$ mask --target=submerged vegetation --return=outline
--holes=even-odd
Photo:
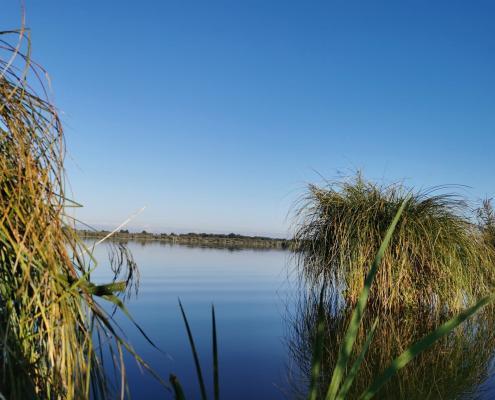
[[[95,300],[97,296],[124,310],[122,300],[113,293],[124,293],[134,279],[135,265],[121,246],[114,257],[115,280],[108,285],[96,286],[88,280],[94,264],[89,251],[72,228],[67,209],[76,204],[66,199],[63,163],[64,145],[62,128],[56,109],[51,103],[45,90],[44,71],[30,59],[30,45],[26,30],[12,32],[0,32],[0,225],[0,392],[3,397],[11,399],[66,399],[97,398],[116,397],[107,379],[109,365],[103,365],[103,349],[108,348],[114,355],[114,366],[120,377],[122,395],[125,387],[125,370],[123,366],[123,353],[126,349],[140,359],[122,338],[109,313]],[[116,281],[118,274],[125,276],[123,281]]]
[[[360,175],[353,180],[331,183],[326,187],[310,186],[309,193],[298,215],[300,219],[295,236],[298,248],[298,258],[304,278],[316,283],[321,279],[332,282],[343,289],[346,300],[351,304],[355,303],[362,289],[368,269],[368,261],[377,250],[385,232],[401,204],[406,201],[403,215],[390,246],[383,258],[383,264],[373,285],[371,297],[372,306],[388,311],[410,308],[441,308],[456,311],[484,295],[493,288],[495,281],[495,247],[489,243],[492,233],[488,228],[482,229],[472,221],[467,203],[461,198],[454,195],[437,194],[433,191],[414,192],[400,184],[381,186],[364,180]]]

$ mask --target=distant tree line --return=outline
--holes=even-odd
[[[143,230],[140,232],[131,232],[127,229],[122,229],[111,236],[111,240],[136,240],[143,241],[150,240],[181,244],[203,246],[250,248],[274,248],[285,249],[290,247],[291,241],[283,238],[274,238],[263,236],[250,236],[233,233],[226,234],[206,233],[196,233],[192,232],[181,234],[173,233],[153,233]],[[111,232],[107,230],[79,230],[78,233],[84,238],[100,238],[107,235]]]

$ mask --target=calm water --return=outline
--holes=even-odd
[[[146,244],[130,243],[129,247],[140,269],[141,281],[138,297],[128,301],[128,308],[139,324],[159,347],[168,353],[168,357],[159,353],[146,342],[135,328],[123,318],[118,318],[119,322],[128,333],[128,337],[135,348],[166,380],[171,372],[177,375],[190,399],[199,398],[199,391],[192,357],[178,304],[178,296],[184,305],[193,333],[205,376],[205,380],[211,393],[211,303],[215,305],[219,346],[220,380],[222,398],[251,399],[257,398],[276,399],[286,398],[281,388],[286,388],[287,377],[286,368],[288,356],[284,346],[285,327],[284,318],[291,290],[287,274],[288,252],[274,250],[240,250],[232,251],[220,249],[194,248],[153,243]],[[128,372],[133,398],[153,399],[160,398],[172,398],[154,380],[139,370],[134,362],[129,362]],[[92,278],[102,283],[111,279],[107,264],[107,250],[103,245],[94,252],[101,266]]]
[[[171,372],[178,376],[189,400],[200,398],[192,357],[177,300],[179,296],[186,310],[200,356],[208,392],[212,394],[211,303],[215,303],[219,346],[221,396],[225,399],[292,399],[297,391],[304,392],[311,355],[311,341],[308,334],[314,327],[315,303],[308,291],[296,290],[296,283],[289,279],[290,259],[288,252],[273,250],[230,250],[176,246],[157,243],[128,243],[140,270],[141,278],[139,294],[127,303],[132,315],[151,338],[167,355],[157,352],[125,318],[117,317],[117,321],[127,333],[129,340],[140,355],[166,380]],[[482,316],[444,340],[412,363],[379,394],[376,398],[439,399],[461,398],[490,399],[495,398],[494,360],[495,344],[495,319],[493,312]],[[415,315],[381,319],[364,371],[355,383],[357,389],[367,387],[370,376],[383,369],[384,363],[396,356],[399,348],[416,340],[433,327],[427,322]],[[154,379],[140,370],[132,359],[128,357],[127,370],[133,398],[142,399],[173,398]],[[328,338],[323,368],[335,361],[337,342],[346,325],[345,317],[328,315]],[[100,282],[111,280],[106,246],[101,246],[94,252],[101,265],[92,278]]]

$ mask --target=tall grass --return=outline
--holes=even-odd
[[[375,279],[370,296],[371,306],[387,311],[426,306],[430,308],[441,305],[452,311],[457,311],[488,292],[495,284],[495,247],[488,245],[477,225],[472,222],[469,207],[463,199],[454,195],[437,194],[433,191],[414,192],[400,184],[381,186],[365,180],[359,175],[353,179],[330,183],[326,187],[310,186],[309,191],[297,215],[299,219],[295,234],[297,243],[299,264],[305,278],[316,283],[322,279],[335,282],[343,288],[346,300],[351,304],[355,304],[363,287],[368,268],[368,261],[375,254],[388,227],[401,204],[408,198],[394,237],[383,258],[382,265]]]
[[[485,242],[490,246],[495,249],[495,211],[493,207],[491,199],[484,199],[481,206],[477,210],[478,224]]]
[[[63,129],[56,109],[49,100],[45,71],[30,59],[30,43],[28,33],[24,28],[18,31],[0,32],[0,335],[0,392],[5,398],[14,399],[40,398],[53,399],[72,399],[89,398],[91,393],[96,398],[115,397],[104,370],[103,359],[104,347],[108,347],[115,361],[121,388],[112,388],[125,395],[125,371],[123,367],[123,351],[129,351],[146,366],[123,339],[111,317],[94,298],[99,297],[109,301],[125,311],[122,301],[115,293],[124,291],[132,281],[135,268],[127,252],[118,251],[116,259],[116,274],[125,273],[122,265],[129,266],[126,279],[97,287],[89,281],[91,257],[89,252],[74,232],[67,214],[67,208],[76,205],[65,197],[64,154]]]

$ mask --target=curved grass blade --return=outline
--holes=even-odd
[[[324,292],[325,287],[323,286],[320,292],[320,296],[318,308],[317,330],[314,344],[314,348],[312,362],[311,375],[311,379],[308,398],[310,400],[316,400],[318,395],[318,381],[320,374],[321,363],[323,352],[323,344],[325,323],[324,312],[323,300]]]
[[[185,396],[181,385],[178,379],[175,375],[171,374],[170,375],[169,380],[174,392],[175,396],[175,400],[185,400]]]
[[[404,351],[401,355],[396,358],[391,364],[370,386],[360,397],[360,400],[370,400],[386,382],[402,368],[408,364],[413,358],[428,348],[438,340],[449,333],[466,320],[478,312],[482,308],[495,300],[495,293],[480,300],[474,305],[443,324],[431,333],[427,335]]]
[[[129,343],[124,340],[116,331],[114,326],[111,322],[111,318],[107,318],[103,311],[97,308],[93,308],[93,312],[98,319],[99,324],[105,327],[107,331],[103,333],[108,337],[106,338],[113,337],[116,342],[120,344],[132,355],[139,365],[146,369],[166,390],[170,391],[170,389],[164,380],[147,364],[141,356],[139,356]],[[113,350],[111,346],[110,351],[113,355]],[[105,385],[108,383],[104,380]]]
[[[182,315],[186,328],[190,345],[192,351],[196,369],[198,380],[200,387],[202,400],[206,400],[207,398],[206,391],[199,359],[192,334],[185,312],[180,299],[178,300]]]
[[[350,388],[364,359],[372,339],[378,323],[378,318],[376,318],[370,331],[367,336],[366,340],[360,353],[358,357],[355,361],[351,369],[347,375],[337,395],[336,400],[343,400],[345,399]]]
[[[407,198],[401,205],[387,231],[365,281],[364,286],[352,314],[350,322],[342,343],[339,353],[338,358],[327,393],[326,400],[335,400],[339,387],[344,375],[347,365],[357,334],[368,299],[373,281],[384,254],[390,242],[393,233],[408,200]]]
[[[213,363],[213,372],[214,394],[214,399],[219,400],[219,381],[218,358],[217,335],[216,325],[215,310],[212,304],[212,329]]]
[[[122,301],[117,296],[113,295],[103,295],[99,296],[106,300],[116,305],[126,316],[139,331],[150,345],[160,352],[160,353],[165,354],[151,339],[134,319],[127,309]]]

